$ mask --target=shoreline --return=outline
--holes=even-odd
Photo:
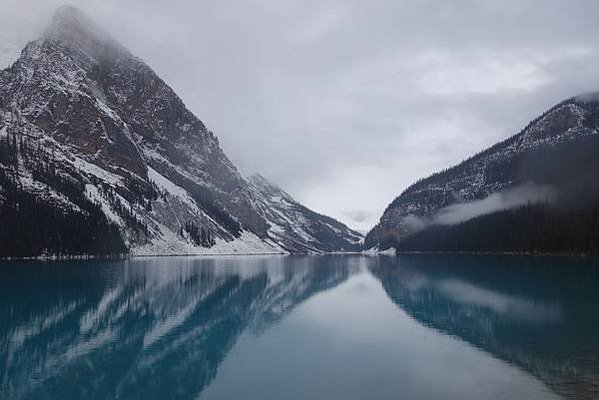
[[[573,253],[551,252],[510,252],[488,251],[396,251],[396,255],[482,255],[480,256],[489,255],[493,255],[497,256],[501,255],[508,256],[519,256],[542,257],[569,257],[592,258],[597,256],[596,254],[588,253]]]
[[[16,262],[33,261],[50,262],[73,261],[117,261],[150,258],[164,258],[173,257],[177,258],[188,257],[227,257],[270,256],[338,256],[358,255],[363,256],[390,256],[413,255],[461,255],[484,256],[517,256],[540,257],[562,257],[593,258],[599,255],[588,253],[532,252],[489,252],[481,251],[477,252],[465,251],[401,251],[391,252],[387,250],[380,252],[375,252],[369,251],[306,253],[272,252],[242,253],[237,252],[229,253],[200,253],[158,254],[132,254],[110,255],[65,255],[59,256],[55,255],[43,256],[7,257],[0,257],[0,262]]]
[[[174,257],[178,258],[185,257],[234,257],[238,256],[242,257],[253,256],[312,256],[335,255],[371,255],[371,253],[357,252],[334,252],[312,253],[267,252],[245,253],[234,252],[232,253],[199,253],[159,254],[137,254],[109,255],[105,256],[97,255],[91,255],[37,256],[15,257],[0,257],[0,262],[5,261],[41,261],[45,262],[66,261],[91,261],[95,260],[106,261],[115,261],[149,258],[163,258]]]

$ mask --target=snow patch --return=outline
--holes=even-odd
[[[125,225],[123,221],[112,209],[110,205],[107,200],[103,197],[96,186],[89,184],[85,185],[85,194],[88,199],[94,203],[100,205],[103,212],[109,221],[114,223],[121,227]]]
[[[243,231],[239,238],[229,241],[217,238],[214,246],[207,248],[195,245],[187,242],[182,238],[167,228],[163,227],[161,237],[156,237],[148,244],[132,248],[132,255],[138,256],[179,255],[232,255],[237,254],[241,255],[264,254],[289,254],[274,242],[267,240],[263,240],[254,234],[248,231]]]

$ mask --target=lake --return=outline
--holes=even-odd
[[[589,259],[500,256],[348,256],[204,257],[147,258],[123,261],[49,262],[0,262],[0,399],[461,399],[599,399],[599,263]]]

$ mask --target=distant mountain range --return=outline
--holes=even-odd
[[[30,256],[72,254],[99,254],[130,253],[140,255],[239,253],[314,253],[361,249],[362,235],[335,220],[318,214],[303,206],[282,190],[259,176],[244,177],[221,149],[218,139],[185,105],[172,89],[146,65],[75,8],[67,6],[59,9],[46,33],[39,39],[29,43],[14,64],[0,73],[0,242],[0,256]]]
[[[430,251],[549,252],[586,253],[599,251],[599,94],[587,94],[565,100],[532,121],[525,129],[508,139],[489,148],[454,167],[420,180],[408,188],[387,207],[379,222],[365,237],[365,247],[382,250],[394,247],[404,251]]]

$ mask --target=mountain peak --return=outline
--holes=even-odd
[[[91,55],[96,55],[97,51],[107,46],[122,49],[121,45],[102,29],[89,17],[77,7],[70,5],[65,5],[58,8],[55,13],[52,22],[46,31],[45,38],[54,39],[71,46],[75,46],[87,53]]]
[[[69,20],[73,21],[74,20],[81,20],[87,18],[81,10],[75,6],[71,5],[62,5],[57,8],[54,15],[54,19],[66,21]]]
[[[91,19],[77,7],[70,5],[63,5],[56,9],[49,31],[55,33],[67,30],[71,31],[76,29],[80,32],[83,30],[89,30],[93,28],[95,34],[99,30]]]

